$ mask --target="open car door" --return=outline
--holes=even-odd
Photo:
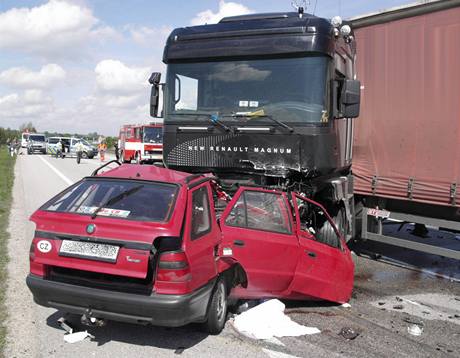
[[[242,289],[238,293],[239,298],[279,297],[290,285],[293,279],[299,253],[297,237],[292,222],[292,215],[289,206],[286,193],[258,188],[247,188],[241,187],[227,207],[222,216],[221,223],[224,247],[231,248],[233,258],[239,262],[246,272],[248,284],[246,289]]]
[[[319,204],[295,193],[291,193],[294,207],[296,230],[301,252],[291,287],[292,294],[297,293],[303,295],[326,300],[343,303],[349,300],[352,292],[354,279],[354,266],[350,252],[343,238],[338,231],[333,221],[325,209]]]

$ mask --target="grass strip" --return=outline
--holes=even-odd
[[[9,215],[12,202],[12,193],[14,178],[14,165],[16,157],[11,157],[6,146],[0,146],[0,317],[3,317],[0,321],[0,357],[4,357],[4,351],[6,340],[6,328],[5,323],[7,315],[5,302],[7,283],[7,266],[8,260],[7,243],[9,238],[8,227]]]

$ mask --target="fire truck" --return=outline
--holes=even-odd
[[[120,158],[124,163],[134,162],[136,163],[162,161],[163,157],[163,127],[162,123],[151,123],[149,124],[130,124],[124,125],[120,128],[119,141]]]

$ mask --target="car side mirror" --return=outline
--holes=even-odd
[[[347,80],[349,79],[343,81],[343,84],[341,94],[341,112],[344,118],[355,118],[359,116],[360,108],[360,81],[356,80]]]
[[[151,90],[150,105],[150,116],[154,117],[158,117],[159,95],[159,89],[160,85],[161,73],[157,72],[153,72],[148,81],[152,86]]]

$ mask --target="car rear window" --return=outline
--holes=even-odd
[[[59,138],[49,138],[48,143],[51,144],[55,144],[59,142]]]
[[[168,220],[173,208],[178,189],[178,185],[158,182],[149,182],[130,180],[86,179],[76,185],[66,190],[52,199],[41,208],[41,210],[60,212],[73,213],[83,215],[92,215],[96,212],[98,216],[111,217],[121,219],[159,222]]]

